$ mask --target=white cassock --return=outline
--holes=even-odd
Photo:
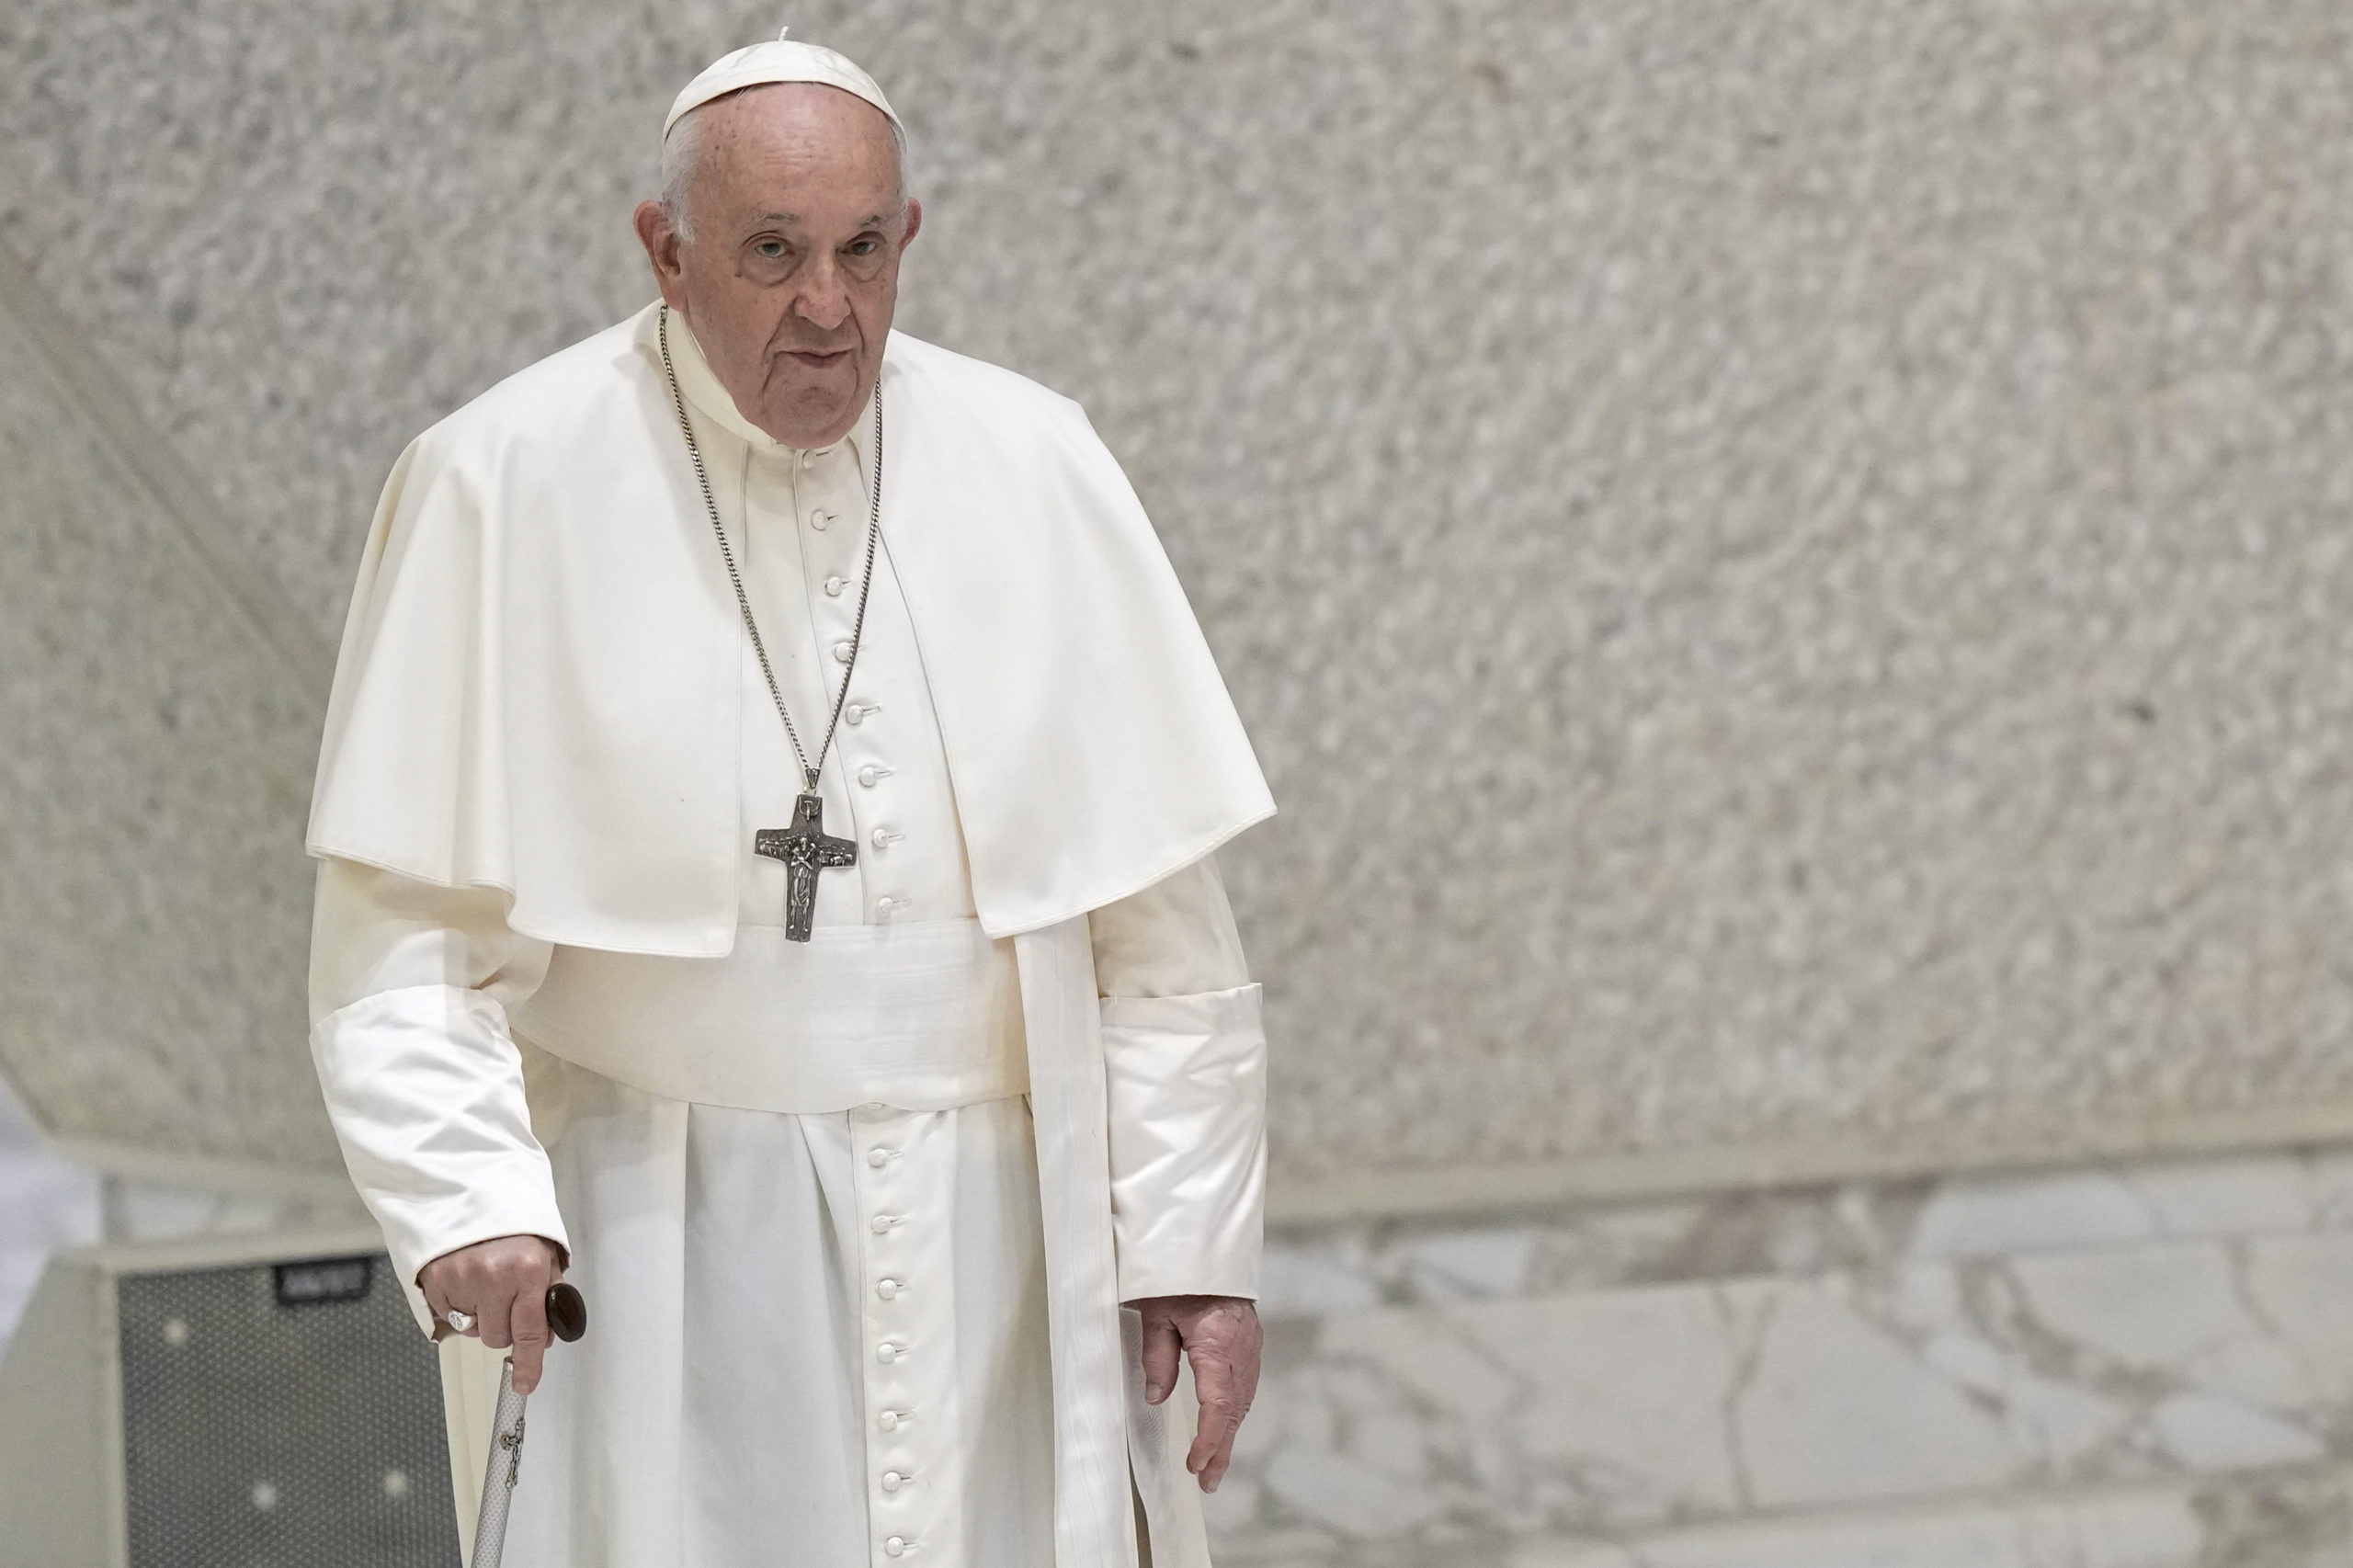
[[[536,1233],[566,1246],[594,1323],[537,1392],[506,1560],[521,1568],[914,1562],[945,1568],[1075,1568],[1135,1562],[1140,1533],[1160,1568],[1206,1562],[1197,1498],[1180,1463],[1190,1419],[1141,1404],[1130,1299],[1189,1292],[1255,1297],[1264,1168],[1264,1031],[1211,850],[1268,808],[1246,744],[1140,510],[1074,407],[1013,376],[895,335],[886,357],[883,536],[847,710],[820,784],[827,831],[857,842],[858,864],[820,873],[813,940],[782,939],[786,868],[750,852],[754,829],[790,823],[800,774],[736,614],[652,351],[652,310],[507,381],[412,446],[387,487],[342,650],[312,832],[321,866],[313,964],[313,1053],[351,1169],[428,1329],[414,1275],[434,1256],[492,1236]],[[870,499],[870,425],[816,452],[783,448],[741,418],[676,315],[670,343],[718,503],[787,701],[812,747],[847,661]]]

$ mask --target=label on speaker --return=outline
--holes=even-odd
[[[369,1290],[373,1259],[368,1256],[276,1264],[273,1270],[276,1299],[281,1306],[296,1306],[357,1301],[366,1297]]]

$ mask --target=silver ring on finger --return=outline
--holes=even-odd
[[[442,1320],[452,1330],[461,1335],[471,1333],[478,1321],[475,1315],[453,1307],[442,1313]]]

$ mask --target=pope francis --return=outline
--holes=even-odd
[[[506,1560],[530,1568],[1188,1567],[1207,1562],[1198,1493],[1215,1486],[1256,1382],[1265,1048],[1259,1013],[1211,852],[1273,806],[1220,677],[1140,504],[1077,405],[1014,374],[891,332],[900,262],[923,217],[903,187],[904,128],[871,78],[833,51],[782,40],[726,55],[683,90],[665,128],[662,192],[635,213],[661,301],[496,386],[415,440],[393,469],[373,523],[340,652],[309,837],[320,863],[312,976],[314,1058],[340,1142],[455,1391],[468,1358],[509,1346],[533,1404]],[[545,1290],[567,1273],[593,1303],[596,1330],[543,1364]]]

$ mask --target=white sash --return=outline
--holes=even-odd
[[[510,1021],[516,1033],[560,1058],[656,1096],[683,1102],[815,1115],[877,1102],[914,1110],[946,1109],[1028,1092],[1018,977],[1011,940],[991,940],[975,919],[900,924],[819,926],[808,944],[787,942],[780,926],[744,926],[732,953],[719,959],[691,959],[559,947],[541,987]]]

